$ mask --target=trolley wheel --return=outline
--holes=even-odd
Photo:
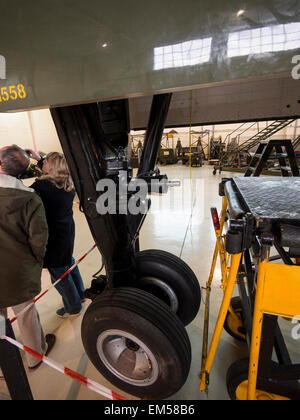
[[[245,358],[247,359],[242,359],[232,364],[227,373],[227,389],[231,400],[237,400],[242,401],[247,400],[248,381],[249,363],[249,358]],[[288,398],[270,393],[269,392],[257,389],[256,392],[256,400],[289,400]]]
[[[224,325],[226,332],[234,338],[242,342],[247,342],[246,335],[246,330],[244,326],[243,317],[243,312],[242,303],[240,297],[235,297],[231,299],[231,307],[236,315],[237,319],[232,316],[231,312],[228,311]]]
[[[158,250],[148,250],[137,253],[136,258],[137,279],[133,286],[137,288],[148,292],[160,299],[168,305],[173,313],[175,313],[185,326],[191,323],[195,318],[199,310],[201,302],[201,289],[197,278],[194,273],[186,263],[176,256],[167,252]]]
[[[182,323],[169,309],[163,302],[146,292],[132,288],[120,288],[109,290],[104,293],[92,303],[85,313],[82,324],[82,338],[84,347],[89,358],[102,375],[114,385],[126,393],[145,399],[164,399],[176,393],[184,384],[189,373],[191,361],[191,346],[188,336]]]

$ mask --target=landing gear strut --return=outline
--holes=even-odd
[[[101,290],[85,314],[82,324],[82,334],[83,344],[91,361],[105,377],[122,390],[144,398],[166,398],[179,390],[186,380],[190,366],[190,343],[184,327],[194,319],[198,312],[201,299],[200,286],[194,274],[185,263],[173,255],[159,251],[139,251],[139,233],[148,211],[136,214],[124,210],[124,202],[135,195],[128,186],[134,177],[127,158],[127,151],[130,128],[128,99],[107,102],[56,108],[50,110],[70,169],[81,205],[98,248],[102,255],[106,270],[105,282],[99,282]],[[150,186],[154,180],[160,181],[162,186],[157,192],[164,193],[168,187],[167,177],[159,173],[155,168],[172,94],[154,96],[137,178],[145,181]],[[97,201],[103,192],[97,191],[97,183],[103,180],[111,180],[116,187],[115,212],[98,213]],[[138,198],[148,210],[151,204],[146,190],[145,196]],[[125,192],[119,193],[121,181],[127,185]]]

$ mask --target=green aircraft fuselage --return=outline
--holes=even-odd
[[[202,0],[153,0],[149,1],[126,0],[114,0],[107,2],[96,0],[26,0],[1,0],[0,47],[0,112],[36,109],[46,107],[102,101],[117,98],[130,98],[151,95],[155,93],[187,90],[236,80],[277,77],[284,74],[294,78],[296,87],[300,78],[300,2],[290,1],[244,1],[242,10],[240,1]]]

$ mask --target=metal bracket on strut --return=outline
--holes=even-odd
[[[146,181],[148,185],[148,193],[166,194],[168,191],[169,187],[173,187],[181,185],[180,181],[169,181],[167,175],[161,175],[159,169],[154,170],[156,171],[151,171],[145,174],[138,175],[138,179],[142,179]]]

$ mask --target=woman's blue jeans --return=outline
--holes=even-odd
[[[77,267],[70,273],[55,287],[62,297],[65,311],[70,314],[76,314],[80,312],[82,308],[82,301],[84,298],[84,286],[82,278],[78,267]],[[52,284],[53,284],[71,267],[67,267],[53,268],[49,268]],[[76,264],[74,258],[72,258],[72,265]]]

